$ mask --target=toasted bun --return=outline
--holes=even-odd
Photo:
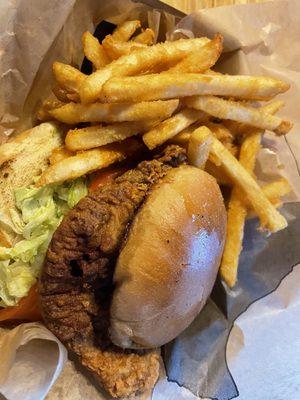
[[[63,144],[62,132],[57,124],[51,123],[43,123],[17,136],[0,147],[0,209],[2,212],[6,211],[9,219],[8,209],[15,209],[15,202],[14,193],[15,189],[23,186],[27,186],[33,183],[33,178],[39,175],[48,165],[48,160],[53,150]],[[12,245],[15,237],[14,233],[3,226],[0,226],[0,246],[8,246]]]
[[[127,241],[118,258],[114,278],[116,287],[113,294],[111,309],[111,337],[114,343],[125,348],[149,348],[161,346],[174,338],[190,324],[204,306],[211,291],[216,277],[222,253],[226,234],[226,213],[221,192],[214,178],[202,170],[189,166],[183,166],[172,170],[167,174],[160,184],[156,185],[137,215],[130,229]]]

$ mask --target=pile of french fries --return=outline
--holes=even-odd
[[[55,98],[46,101],[38,114],[40,120],[55,119],[69,126],[64,147],[54,152],[50,161],[51,165],[41,176],[38,185],[55,183],[85,175],[120,161],[138,152],[146,145],[150,150],[167,143],[174,143],[186,148],[190,163],[211,173],[221,185],[228,185],[232,188],[227,210],[228,214],[227,238],[220,270],[223,279],[231,288],[236,283],[239,257],[242,247],[244,226],[247,216],[259,216],[262,228],[274,233],[286,227],[287,222],[277,209],[281,204],[281,198],[291,190],[288,182],[282,179],[260,188],[254,173],[255,161],[261,146],[261,138],[265,130],[273,131],[275,135],[285,135],[293,125],[275,114],[283,106],[283,102],[278,100],[265,103],[289,88],[288,84],[272,77],[235,76],[225,75],[212,70],[222,52],[222,37],[218,34],[211,40],[206,37],[154,44],[154,32],[150,29],[141,30],[140,21],[127,21],[119,26],[100,43],[90,32],[84,33],[82,39],[84,56],[93,64],[93,74],[86,75],[72,66],[55,61],[53,71],[57,85],[53,90]]]

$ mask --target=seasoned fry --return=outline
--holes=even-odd
[[[62,160],[70,157],[74,155],[74,153],[66,148],[65,146],[61,146],[60,148],[54,149],[49,159],[50,165],[56,164],[57,163]]]
[[[114,77],[128,76],[144,72],[151,72],[160,71],[169,67],[175,63],[181,60],[188,55],[199,50],[204,45],[210,40],[206,38],[199,38],[195,39],[183,39],[176,41],[157,44],[149,47],[143,48],[138,51],[119,58],[102,69],[95,72],[86,78],[80,89],[80,95],[82,103],[89,103],[97,100],[101,94],[103,84],[111,78]]]
[[[141,27],[141,24],[139,20],[133,20],[129,21],[126,21],[123,23],[117,26],[112,35],[108,35],[105,37],[112,36],[114,40],[121,42],[125,42],[129,40],[136,30]]]
[[[212,132],[217,139],[219,139],[222,143],[227,142],[231,143],[232,142],[234,138],[229,129],[228,129],[221,123],[214,123],[210,121],[207,121],[205,124]]]
[[[53,72],[56,80],[61,88],[66,90],[67,92],[74,93],[79,93],[79,88],[80,86],[86,78],[86,75],[81,72],[75,68],[69,65],[58,62],[53,62]]]
[[[285,178],[282,178],[277,181],[267,184],[262,187],[262,189],[264,193],[270,200],[273,199],[280,198],[291,192],[291,187],[289,183]]]
[[[196,52],[191,54],[178,63],[167,71],[169,73],[179,73],[183,72],[188,73],[200,73],[205,71],[211,67],[216,63],[222,52],[223,47],[222,44],[223,39],[221,35],[217,34],[213,40],[209,42]]]
[[[143,44],[148,45],[152,45],[154,42],[155,35],[152,29],[148,28],[144,30],[141,33],[132,39],[134,42]]]
[[[54,109],[62,106],[65,104],[59,100],[45,100],[43,104],[39,111],[37,113],[37,119],[41,121],[46,121],[53,120],[53,118],[51,114],[49,112]]]
[[[287,226],[287,221],[275,208],[266,197],[257,183],[254,179],[239,162],[222,144],[219,140],[213,137],[213,140],[211,149],[211,153],[219,158],[222,163],[222,167],[233,183],[240,187],[245,193],[254,210],[255,210],[261,221],[261,227],[267,227],[272,232],[279,231]],[[207,131],[205,134],[201,133],[203,140],[209,135],[213,136],[207,127]]]
[[[143,135],[143,140],[146,145],[150,150],[162,144],[196,121],[201,119],[201,120],[206,118],[206,114],[200,112],[194,112],[195,110],[184,109],[175,115],[161,123],[148,132]]]
[[[103,85],[101,99],[102,101],[111,102],[124,102],[163,99],[192,96],[195,95],[221,95],[247,99],[265,100],[285,91],[289,88],[289,85],[279,80],[268,77],[237,76],[221,75],[204,75],[192,73],[185,73],[177,74],[165,73],[163,74],[156,74],[133,77],[120,77],[111,79]],[[145,50],[142,50],[133,54],[140,54]],[[91,78],[89,77],[86,82]]]
[[[99,69],[110,63],[110,61],[111,61],[102,45],[99,42],[97,38],[93,36],[89,31],[83,33],[82,40],[83,49],[85,57],[90,61],[91,61],[95,68]]]
[[[68,94],[66,90],[61,88],[60,86],[56,85],[52,88],[52,91],[54,95],[55,95],[57,99],[64,103],[69,102]]]
[[[178,106],[179,102],[178,100],[173,100],[167,101],[146,102],[130,104],[105,104],[99,103],[89,104],[69,103],[49,112],[53,117],[59,121],[70,124],[76,124],[82,122],[111,122],[134,121],[149,119],[162,119],[170,117]]]
[[[215,71],[211,69],[208,69],[208,70],[204,72],[204,74],[209,75],[223,75],[219,72]]]
[[[220,186],[221,185],[231,186],[232,184],[230,179],[226,174],[222,168],[219,167],[221,166],[217,166],[209,159],[208,159],[205,166],[205,171],[209,173],[210,175],[214,176]],[[211,153],[210,156],[211,158]]]
[[[190,137],[195,128],[194,128],[190,130],[188,129],[189,128],[185,129],[181,132],[177,134],[177,135],[170,139],[170,143],[179,145],[179,146],[183,147],[187,147],[189,142]]]
[[[291,123],[271,114],[264,112],[260,109],[247,106],[240,102],[222,99],[214,96],[197,96],[193,97],[187,98],[185,102],[187,106],[199,110],[201,110],[211,115],[220,119],[228,119],[243,123],[262,129],[266,129],[274,131],[278,135],[282,135],[287,133],[291,129],[292,125]]]
[[[204,125],[209,128],[214,135],[224,144],[231,144],[233,140],[233,136],[229,130],[223,124],[219,123],[214,123],[208,120],[208,121],[204,120],[200,120],[198,126],[194,126],[198,124],[190,126],[179,133],[170,140],[172,143],[180,145],[184,147],[187,145],[191,134],[193,133],[196,128],[200,127],[200,122],[202,127]]]
[[[107,167],[113,163],[122,161],[128,156],[139,150],[141,145],[133,139],[129,139],[123,144],[117,144],[109,145],[83,152],[71,157],[64,159],[49,167],[42,175],[36,185],[38,187],[48,184],[55,183],[60,183],[68,180],[77,178],[93,171]]]
[[[206,163],[208,159],[212,142],[212,136],[207,136],[206,140],[202,140],[201,134],[201,130],[205,129],[205,127],[201,127],[194,131],[191,135],[189,140],[188,149],[188,153],[187,151],[189,163],[199,168],[204,169]]]
[[[148,129],[153,126],[156,122],[146,120],[148,121],[130,122],[123,122],[105,126],[98,125],[82,128],[71,130],[68,131],[65,142],[68,149],[74,151],[85,150],[124,140],[129,137],[136,135]]]
[[[230,288],[236,284],[239,258],[241,252],[244,233],[244,226],[247,214],[247,206],[241,197],[240,188],[234,185],[228,205],[227,222],[227,232],[226,239],[220,270],[221,276]],[[245,138],[241,146],[239,161],[248,173],[252,175],[254,169],[256,157],[260,148],[261,133],[253,133]]]
[[[275,207],[278,208],[282,206],[282,202],[281,198],[291,192],[291,187],[287,181],[286,179],[282,178],[277,181],[267,184],[261,187],[262,190],[266,196]],[[247,203],[247,199],[243,199],[245,200],[248,207],[248,211],[247,218],[251,218],[256,217],[256,216],[255,212],[251,209],[251,205]]]
[[[244,123],[238,122],[231,120],[226,120],[222,122],[229,130],[232,134],[236,136],[240,135],[247,134],[252,131],[250,126]],[[270,114],[276,114],[276,112],[282,108],[284,104],[281,100],[277,100],[270,103],[268,104],[259,108],[262,112]]]
[[[126,42],[122,42],[116,41],[111,37],[107,37],[103,42],[103,46],[106,52],[112,60],[116,60],[122,56],[130,54],[132,51],[147,47],[145,44],[138,43],[133,41]]]

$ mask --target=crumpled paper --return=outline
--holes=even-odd
[[[151,7],[124,0],[103,3],[95,0],[67,0],[63,2],[40,0],[16,0],[1,3],[0,9],[0,132],[4,138],[14,131],[19,131],[32,124],[34,112],[49,94],[52,83],[51,64],[55,59],[81,66],[81,33],[86,30],[92,30],[103,18],[115,23],[130,18],[140,18],[154,28],[159,39],[168,29],[168,39],[178,35],[198,36],[205,35],[211,37],[218,31],[225,37],[225,55],[218,65],[219,70],[236,73],[266,74],[280,77],[293,85],[291,91],[282,96],[287,106],[280,114],[294,122],[295,126],[292,132],[284,138],[266,137],[265,144],[269,147],[261,152],[256,172],[263,182],[275,179],[281,173],[289,178],[295,189],[290,201],[299,200],[299,164],[300,160],[299,137],[300,118],[297,110],[300,90],[300,47],[298,39],[300,34],[300,3],[296,0],[277,1],[272,3],[226,7],[201,11],[184,18],[175,29],[174,24],[178,18],[160,11],[153,11]],[[227,400],[239,395],[239,384],[241,388],[239,398],[249,400],[245,387],[250,367],[257,359],[255,346],[266,337],[265,348],[272,349],[272,336],[260,331],[255,340],[250,340],[257,321],[273,330],[279,315],[283,315],[285,308],[289,309],[287,324],[292,324],[298,304],[290,293],[292,283],[296,286],[294,271],[285,279],[291,283],[280,287],[281,307],[278,313],[278,297],[269,295],[300,260],[299,226],[300,210],[299,203],[286,204],[283,210],[290,223],[288,229],[266,238],[257,233],[255,219],[247,223],[238,284],[232,291],[217,281],[211,298],[203,311],[188,329],[163,350],[168,382],[163,369],[152,396],[152,400],[161,400],[169,398],[192,400],[208,397]],[[8,368],[0,368],[0,392],[10,400],[43,399],[49,389],[47,400],[103,399],[107,397],[96,389],[70,360],[65,364],[64,349],[47,329],[27,323],[16,328],[8,334],[14,344],[6,345],[7,334],[0,336],[0,356],[10,365],[16,355],[16,360],[9,374],[17,374],[18,385],[7,379]],[[258,384],[273,384],[274,393],[284,374],[283,368],[269,368],[267,373],[276,376],[275,380],[258,379],[264,373],[257,362],[257,372],[252,381],[256,399],[266,399],[267,389],[262,390]],[[286,331],[281,328],[281,338],[284,342],[285,359],[296,360],[300,357],[299,341],[295,330]],[[256,303],[236,320],[250,305],[263,296],[268,300],[268,306],[258,307]],[[290,367],[289,378],[293,389],[297,388],[297,372]],[[279,168],[274,168],[274,149],[280,154]],[[64,365],[64,370],[54,385],[51,385]],[[30,334],[34,339],[26,344]],[[285,387],[287,395],[291,399],[289,389]],[[270,355],[269,365],[273,365]]]
[[[40,323],[21,324],[18,328],[7,332],[1,336],[0,341],[1,356],[0,371],[0,381],[1,393],[8,398],[13,399],[18,399],[39,400],[44,398],[60,374],[67,359],[67,352],[65,348],[57,338]],[[21,383],[22,381],[26,382],[26,391]]]

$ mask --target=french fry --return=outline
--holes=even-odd
[[[223,124],[219,123],[214,123],[208,120],[208,121],[204,120],[200,120],[198,126],[194,126],[198,124],[191,125],[182,131],[172,138],[170,140],[171,143],[181,145],[179,146],[185,147],[187,146],[190,136],[194,131],[197,128],[203,125],[207,126],[211,131],[223,144],[226,143],[230,144],[233,140],[233,136],[229,130]]]
[[[179,146],[183,147],[187,147],[189,142],[190,137],[195,128],[192,128],[191,130],[187,128],[188,129],[185,129],[181,132],[179,133],[169,140],[170,143],[179,145]]]
[[[277,181],[267,184],[261,187],[262,190],[266,196],[275,207],[278,208],[282,206],[282,202],[281,198],[291,192],[291,187],[287,181],[286,179],[282,178]],[[251,205],[247,204],[247,200],[245,198],[248,208],[249,206],[248,211],[247,218],[251,218],[256,217],[256,216],[255,212],[251,209]]]
[[[148,129],[155,124],[155,122],[146,120],[147,121],[131,122],[123,122],[105,126],[98,125],[77,129],[69,130],[66,137],[65,142],[68,149],[74,151],[85,150],[109,144],[115,142],[122,141],[129,137],[134,136]]]
[[[184,109],[176,114],[170,118],[162,122],[158,125],[143,135],[143,140],[146,145],[150,150],[162,144],[177,134],[184,129],[198,120],[207,118],[205,113],[200,112],[200,113],[194,110]]]
[[[53,62],[53,72],[56,80],[60,87],[70,93],[78,94],[80,85],[85,81],[86,75],[81,72],[77,69],[69,65],[58,62]]]
[[[103,85],[101,99],[102,101],[111,102],[124,102],[150,100],[174,98],[178,98],[196,95],[216,95],[231,96],[244,99],[266,100],[273,97],[278,94],[286,91],[289,87],[289,85],[279,80],[268,77],[239,76],[219,75],[207,75],[191,73],[171,74],[173,73],[164,73],[162,74],[155,74],[133,77],[124,77],[112,78]],[[144,50],[132,54],[141,54]],[[91,75],[85,82],[89,81]]]
[[[179,102],[178,100],[173,100],[167,101],[146,102],[130,104],[106,104],[98,103],[90,104],[70,103],[66,104],[59,108],[49,111],[50,115],[59,121],[69,124],[76,124],[82,122],[109,122],[136,121],[148,119],[162,119],[170,117],[178,106]]]
[[[206,140],[202,140],[201,134],[201,130],[206,128],[201,127],[194,131],[191,135],[189,141],[188,148],[188,152],[187,152],[189,163],[194,166],[199,168],[204,169],[206,163],[208,159],[212,142],[212,136],[207,136]],[[200,137],[198,136],[200,132]]]
[[[152,45],[154,42],[155,35],[152,29],[148,28],[144,30],[138,35],[132,39],[134,42],[143,44],[148,45]]]
[[[57,99],[64,103],[69,102],[68,94],[66,90],[61,88],[59,85],[55,85],[52,89],[53,94],[55,95]]]
[[[114,40],[121,42],[125,42],[129,40],[136,30],[141,27],[141,24],[139,20],[133,20],[129,21],[126,21],[117,26],[112,35],[108,35],[105,37],[112,36]]]
[[[237,157],[239,150],[238,146],[235,145],[229,142],[223,141],[223,142],[220,140],[223,144],[231,153],[233,155],[236,157]]]
[[[116,60],[122,56],[130,54],[132,51],[147,47],[145,44],[138,43],[133,41],[125,42],[119,42],[114,40],[113,37],[107,37],[103,42],[103,46],[106,52],[112,60]]]
[[[210,175],[214,176],[217,181],[219,185],[231,186],[232,185],[231,181],[222,168],[219,167],[221,166],[217,166],[209,159],[208,159],[205,166],[205,171],[209,173]]]
[[[193,97],[187,98],[185,102],[187,106],[199,110],[201,110],[211,115],[220,119],[229,119],[244,123],[257,128],[265,130],[265,129],[273,131],[278,135],[282,135],[288,133],[292,126],[291,122],[284,121],[280,118],[271,114],[264,112],[260,109],[247,106],[240,102],[227,100],[213,96],[197,96]]]
[[[84,54],[87,59],[92,62],[92,63],[96,69],[99,69],[110,63],[111,61],[102,45],[99,42],[97,38],[93,36],[89,31],[83,33],[82,38],[82,42]]]
[[[230,120],[226,120],[222,122],[229,130],[235,136],[247,134],[251,131],[251,127],[247,124]],[[260,107],[260,110],[265,113],[272,114],[276,114],[277,111],[281,109],[284,105],[283,101],[279,100],[276,100],[264,106]]]
[[[232,142],[234,138],[229,129],[228,129],[221,123],[214,123],[210,121],[207,121],[205,124],[212,132],[217,139],[219,139],[222,143],[227,142]]]
[[[37,119],[41,121],[46,121],[53,120],[53,118],[49,112],[54,109],[62,106],[65,104],[59,100],[53,99],[55,100],[50,99],[52,100],[45,100],[43,104],[39,111],[37,113]]]
[[[275,232],[285,228],[287,225],[287,221],[275,208],[266,197],[255,180],[231,153],[222,144],[218,139],[216,139],[207,127],[207,133],[200,132],[204,141],[209,134],[213,136],[213,140],[211,149],[211,153],[220,159],[222,164],[222,168],[234,184],[241,188],[245,193],[253,208],[259,217],[263,228],[268,228],[271,232]]]
[[[181,60],[188,55],[198,50],[210,40],[206,38],[198,38],[196,39],[182,39],[177,41],[162,43],[140,49],[139,51],[121,57],[100,70],[95,72],[86,78],[80,89],[80,98],[83,103],[90,103],[97,100],[100,96],[102,91],[102,85],[112,77],[128,76],[146,72],[151,72],[160,71],[169,67],[175,63]]]
[[[57,163],[64,159],[68,158],[75,155],[72,151],[68,150],[65,146],[61,146],[60,148],[54,149],[49,159],[50,165],[56,164]]]
[[[225,245],[220,268],[220,274],[229,287],[233,287],[236,284],[239,258],[241,252],[244,233],[244,226],[247,214],[247,206],[241,197],[240,188],[234,185],[228,205],[227,220],[227,232]],[[261,133],[257,132],[250,135],[245,138],[241,146],[239,162],[249,174],[253,174],[256,158],[260,148]]]
[[[130,138],[126,143],[109,145],[79,153],[76,155],[62,160],[49,167],[42,175],[36,185],[38,187],[48,184],[65,182],[64,181],[77,178],[92,172],[96,170],[104,168],[116,162],[120,162],[140,149],[140,143]]]
[[[190,73],[200,73],[205,71],[211,67],[216,63],[222,52],[223,47],[222,44],[223,39],[221,35],[217,34],[213,40],[209,42],[196,52],[191,54],[171,68],[166,72],[171,73],[183,73],[181,72]]]
[[[210,68],[208,70],[204,72],[204,74],[209,75],[223,75],[219,72],[215,71]]]
[[[264,193],[270,200],[273,199],[280,198],[286,195],[291,192],[291,187],[289,183],[285,178],[282,178],[277,181],[267,184],[262,187],[262,189]]]

